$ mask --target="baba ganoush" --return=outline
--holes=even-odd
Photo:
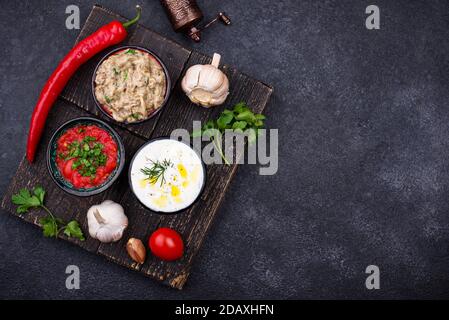
[[[151,210],[159,212],[176,212],[188,207],[197,199],[201,192],[205,181],[205,172],[204,167],[200,158],[194,150],[187,145],[176,140],[172,140],[167,138],[152,141],[142,147],[135,156],[130,168],[130,181],[133,192],[143,205]]]
[[[142,50],[132,48],[128,48],[114,53],[105,59],[98,67],[95,77],[95,86],[94,91],[96,99],[102,108],[114,119],[119,122],[125,122],[129,123],[141,121],[147,119],[163,105],[167,89],[167,81],[164,69],[158,60],[151,54]]]

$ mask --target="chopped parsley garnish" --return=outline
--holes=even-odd
[[[59,155],[62,159],[67,160],[76,158],[72,165],[72,169],[76,169],[82,176],[95,178],[96,173],[98,167],[106,165],[107,157],[103,152],[104,145],[98,142],[96,138],[89,136],[85,136],[82,141],[75,141],[70,144],[67,152]]]
[[[111,103],[112,99],[111,101],[111,98],[107,97],[109,96],[104,95],[104,98],[107,103]]]
[[[141,114],[139,113],[134,113],[130,115],[133,117],[131,118],[134,118],[136,120],[140,120],[141,118]]]
[[[126,54],[130,54],[134,55],[138,53],[137,52],[135,49],[129,49],[124,53]]]

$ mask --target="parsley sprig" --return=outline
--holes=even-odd
[[[200,130],[196,130],[191,133],[193,138],[204,136],[202,137],[210,137],[213,143],[215,148],[219,153],[226,164],[230,164],[224,155],[221,145],[222,135],[227,130],[231,130],[235,132],[247,134],[248,143],[250,144],[254,143],[259,135],[259,129],[263,129],[264,125],[265,116],[261,114],[254,114],[245,102],[240,102],[234,106],[233,110],[225,109],[216,120],[210,120],[206,122]]]
[[[69,237],[77,238],[83,242],[85,239],[83,233],[77,221],[73,220],[66,224],[63,220],[57,217],[44,205],[45,191],[41,186],[36,186],[31,193],[28,189],[22,188],[19,193],[12,196],[12,202],[17,205],[17,213],[22,214],[27,213],[29,209],[41,208],[47,212],[47,216],[43,217],[39,221],[42,227],[44,236],[47,237],[57,237],[62,232]]]
[[[151,167],[145,167],[141,169],[142,173],[148,177],[145,179],[150,181],[150,183],[156,183],[160,178],[161,182],[160,185],[162,186],[165,182],[165,174],[166,170],[170,167],[173,167],[173,163],[169,160],[165,159],[162,161],[151,161]]]

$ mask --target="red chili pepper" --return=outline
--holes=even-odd
[[[127,37],[127,28],[138,21],[141,15],[141,10],[140,6],[136,6],[137,12],[137,16],[133,19],[125,23],[114,21],[100,28],[94,33],[78,43],[63,59],[47,81],[40,95],[32,115],[27,144],[27,149],[26,156],[29,162],[33,162],[38,144],[42,134],[49,111],[69,80],[79,67],[95,55],[106,48],[121,42]]]

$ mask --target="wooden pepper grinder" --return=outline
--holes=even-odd
[[[176,32],[181,32],[186,34],[193,40],[198,43],[201,39],[201,31],[207,28],[218,20],[222,21],[225,25],[229,25],[231,22],[229,18],[222,12],[219,13],[216,18],[215,18],[202,27],[199,27],[199,23],[203,18],[203,14],[196,2],[196,0],[161,0],[161,4],[163,5],[173,27]]]

